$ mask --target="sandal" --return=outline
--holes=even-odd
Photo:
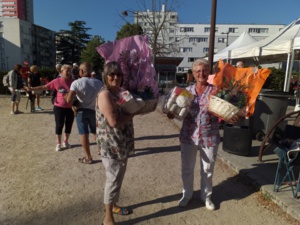
[[[94,162],[92,158],[88,159],[87,159],[84,157],[80,158],[78,158],[78,162],[88,164],[93,164]]]
[[[112,210],[113,214],[124,215],[128,215],[132,213],[132,210],[128,209],[124,207],[121,207],[117,206],[112,208],[114,209]]]

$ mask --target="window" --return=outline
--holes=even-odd
[[[174,33],[175,32],[174,29],[170,29],[169,31],[170,33]]]
[[[227,38],[218,38],[218,43],[226,43],[227,42]]]
[[[238,33],[239,32],[238,28],[230,28],[227,30],[231,33]]]
[[[188,60],[188,62],[193,62],[199,58],[191,57],[189,57]]]
[[[180,47],[180,52],[192,52],[192,48],[190,47]]]
[[[268,33],[268,30],[270,29],[266,28],[249,28],[249,33]]]
[[[189,42],[199,42],[197,43],[202,42],[208,42],[208,38],[200,37],[190,37],[189,40]]]
[[[184,67],[178,67],[178,72],[184,72]]]
[[[209,48],[208,47],[204,47],[206,48],[203,48],[203,53],[208,53],[209,52]]]
[[[176,19],[176,16],[175,15],[171,15],[170,18],[172,19]]]
[[[180,30],[180,32],[194,32],[194,27],[181,27]]]
[[[210,27],[205,27],[204,30],[204,32],[210,32]]]
[[[174,41],[174,37],[169,37],[169,41]]]

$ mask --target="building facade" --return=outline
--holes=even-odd
[[[0,0],[1,9],[0,16],[0,69],[5,70],[11,70],[16,63],[22,64],[24,61],[28,61],[30,65],[34,64],[40,67],[44,66],[47,67],[54,67],[56,62],[55,57],[56,57],[55,48],[55,32],[34,24],[33,13],[33,0]]]
[[[5,18],[16,18],[18,19],[27,21],[31,23],[34,23],[33,9],[33,0],[0,0],[0,17]]]
[[[150,44],[151,46],[151,41],[157,36],[157,45],[160,46],[163,51],[157,51],[158,55],[159,56],[183,58],[181,62],[177,67],[177,73],[186,73],[191,67],[193,61],[199,58],[208,57],[209,48],[210,24],[186,24],[178,23],[178,16],[177,12],[171,12],[167,10],[163,4],[161,11],[152,12],[148,10],[145,12],[134,12],[134,23],[139,23],[143,29],[144,33],[149,36]],[[254,38],[259,41],[281,30],[286,25],[256,24],[216,24],[215,33],[215,46],[214,53],[217,53],[225,48],[238,38],[245,30]],[[160,33],[157,35],[156,27],[161,27]]]
[[[193,61],[199,58],[207,57],[209,52],[209,44],[210,28],[210,24],[178,24],[176,31],[176,36],[175,38],[181,42],[179,50],[179,53],[174,53],[178,56],[183,57],[183,60],[177,68],[177,72],[186,73],[191,67]],[[215,33],[215,42],[214,53],[217,53],[225,48],[237,39],[242,33],[246,31],[254,38],[258,41],[267,37],[281,30],[285,25],[255,24],[216,24]]]

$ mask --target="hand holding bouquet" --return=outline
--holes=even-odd
[[[258,69],[257,67],[241,68],[236,68],[228,63],[224,64],[220,59],[219,64],[219,70],[214,79],[213,83],[218,89],[218,90],[215,96],[210,96],[210,101],[208,110],[213,114],[217,116],[226,121],[230,120],[234,115],[243,116],[251,116],[254,112],[255,102],[258,95],[265,81],[271,72],[271,70],[267,69]]]

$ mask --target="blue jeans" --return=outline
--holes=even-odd
[[[76,119],[78,130],[80,135],[87,134],[89,133],[96,134],[96,119],[95,110],[80,108],[77,113]]]

